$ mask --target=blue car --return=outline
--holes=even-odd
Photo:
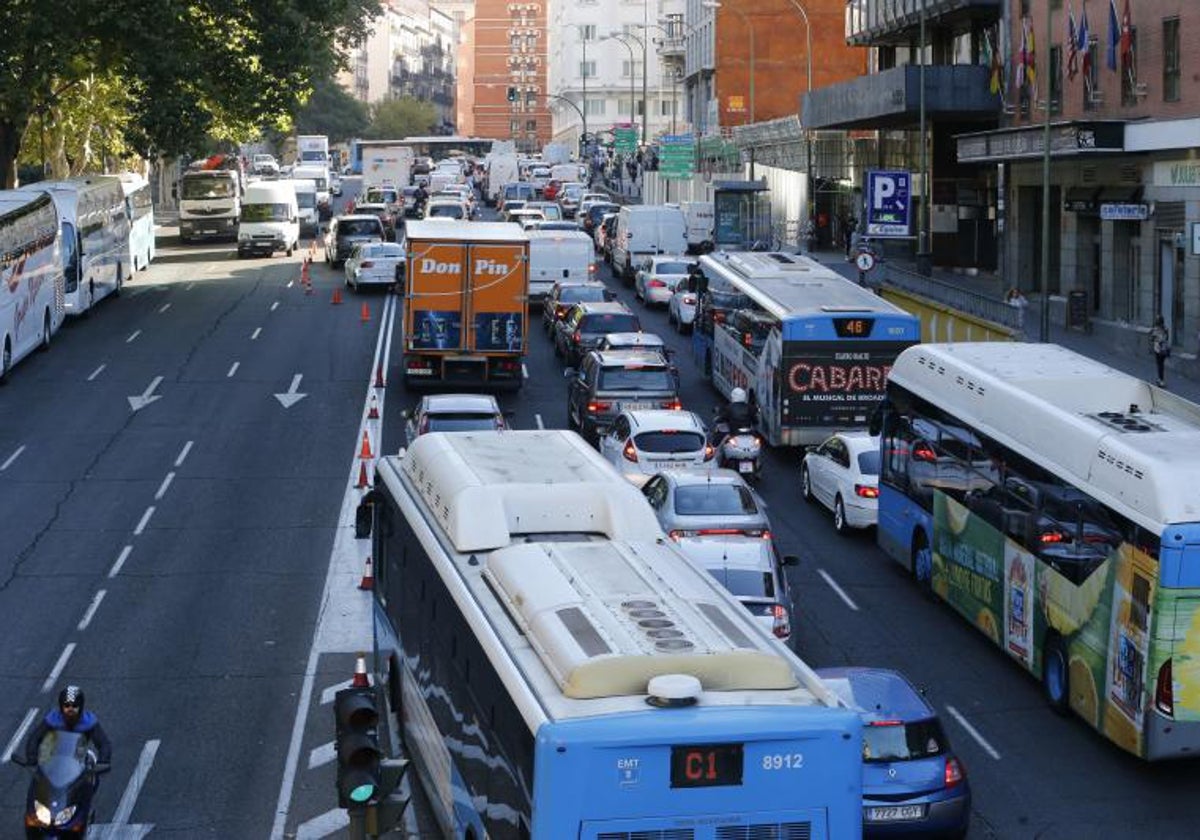
[[[934,709],[904,676],[892,670],[858,667],[820,669],[818,673],[845,703],[860,712],[864,721],[863,768],[863,825],[865,837],[889,837],[903,835],[966,837],[970,816],[971,794],[964,766],[955,756]]]

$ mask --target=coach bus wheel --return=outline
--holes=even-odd
[[[922,592],[928,596],[932,597],[932,553],[927,539],[923,531],[918,530],[914,538],[911,556],[911,572]]]
[[[8,376],[12,362],[12,352],[10,339],[7,336],[4,341],[3,353],[0,356],[0,384],[6,384],[8,381]]]
[[[1067,654],[1061,637],[1054,633],[1048,633],[1043,642],[1042,677],[1043,689],[1048,703],[1056,713],[1065,715],[1069,710],[1069,668]]]
[[[38,350],[44,351],[49,349],[51,338],[51,318],[49,310],[44,311],[42,335]]]

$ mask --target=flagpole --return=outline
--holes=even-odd
[[[1051,135],[1051,117],[1050,84],[1046,88],[1043,140],[1042,183],[1042,197],[1041,286],[1042,296],[1040,318],[1039,341],[1044,343],[1049,341],[1049,283],[1050,261],[1050,169]],[[1044,0],[1046,7],[1046,44],[1050,43],[1050,34],[1052,30],[1052,9],[1050,0]]]

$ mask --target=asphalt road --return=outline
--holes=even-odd
[[[376,450],[400,446],[398,411],[415,403],[386,364],[387,388],[373,385],[388,294],[349,294],[341,307],[329,302],[341,276],[316,261],[312,296],[299,287],[300,257],[237,261],[231,245],[182,246],[164,230],[157,261],[117,298],[57,333],[50,351],[23,361],[0,396],[0,635],[0,748],[9,749],[65,682],[81,682],[116,744],[114,767],[98,794],[99,821],[115,826],[109,837],[247,838],[343,836],[344,819],[334,806],[329,695],[351,675],[355,649],[370,648],[365,595],[355,590],[363,549],[347,536],[363,430]],[[1043,704],[1038,684],[947,608],[924,598],[904,572],[875,547],[872,534],[837,537],[827,512],[799,501],[797,451],[772,450],[761,486],[782,552],[801,555],[801,566],[791,569],[797,650],[813,666],[860,664],[898,668],[928,692],[968,770],[974,793],[973,838],[1193,837],[1200,812],[1200,764],[1148,765],[1121,753],[1074,718],[1060,719]],[[566,426],[563,369],[534,321],[523,391],[501,398],[517,427]],[[707,419],[717,398],[690,360],[690,340],[668,330],[665,314],[634,304],[630,287],[614,282],[617,293],[677,350],[684,405]],[[21,767],[0,767],[1,837],[17,836],[28,776]],[[366,399],[381,393],[382,421],[366,420]],[[436,837],[420,818],[411,831]]]

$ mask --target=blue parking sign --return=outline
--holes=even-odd
[[[908,237],[910,233],[911,174],[907,171],[867,171],[866,235],[881,237]]]

